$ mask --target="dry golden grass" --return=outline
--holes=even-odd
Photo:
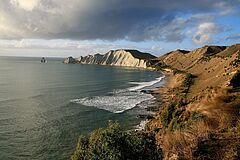
[[[190,91],[192,95],[202,91],[212,86],[214,87],[219,86],[223,87],[227,85],[229,80],[231,79],[235,72],[236,72],[237,68],[231,65],[231,61],[232,62],[237,59],[239,51],[239,47],[233,50],[229,49],[225,50],[224,48],[220,49],[221,47],[214,51],[214,53],[218,53],[214,56],[206,56],[208,51],[209,46],[205,46],[205,47],[194,50],[186,54],[184,54],[178,51],[175,51],[170,54],[169,54],[163,58],[163,62],[167,65],[172,67],[172,68],[187,72],[197,76],[195,85],[193,86],[192,87]],[[222,55],[222,50],[224,53],[227,51],[229,56],[225,57],[220,56],[218,55]],[[202,61],[205,57],[206,61]],[[234,45],[230,47],[228,48],[234,47]]]
[[[224,157],[230,159],[234,159],[236,152],[237,143],[235,144],[233,149],[228,146],[222,149],[227,151],[225,152],[214,150],[213,147],[218,147],[211,143],[210,135],[214,135],[216,139],[218,144],[231,142],[232,144],[235,141],[230,139],[238,132],[240,136],[240,123],[239,118],[240,112],[240,102],[234,95],[230,93],[226,90],[221,89],[211,90],[211,91],[208,95],[199,102],[190,104],[187,109],[184,113],[197,111],[199,113],[205,115],[201,120],[194,122],[190,127],[179,130],[165,132],[161,135],[157,135],[161,138],[161,147],[162,147],[165,159],[195,159],[194,151],[198,150],[201,143],[205,141],[207,142],[206,146],[210,145],[213,150],[211,154],[219,154],[220,157]]]
[[[214,90],[210,93],[206,94],[206,97],[201,100],[200,102],[194,103],[188,105],[187,110],[192,111],[197,111],[206,116],[207,118],[207,122],[214,128],[222,128],[220,129],[232,127],[235,125],[240,113],[239,114],[240,108],[240,100],[236,99],[235,95],[231,94],[227,90],[223,89],[216,89],[218,90]]]
[[[208,136],[211,130],[209,126],[203,121],[198,121],[200,122],[197,122],[188,129],[182,131],[178,130],[173,132],[169,132],[164,135],[162,145],[163,150],[165,159],[171,159],[175,156],[175,159],[193,159],[193,151],[196,150],[196,146],[197,148],[199,142],[205,139],[208,139]]]
[[[159,118],[164,113],[160,111],[151,123],[160,128],[156,135],[158,142],[163,150],[165,160],[166,159],[203,159],[211,157],[210,159],[240,159],[240,92],[234,91],[236,93],[229,92],[229,82],[240,67],[233,66],[231,63],[238,58],[239,48],[232,50],[221,48],[217,50],[214,56],[206,56],[209,47],[207,46],[184,54],[177,51],[167,55],[162,58],[162,61],[173,69],[179,70],[197,76],[191,85],[188,93],[183,96],[183,92],[181,86],[184,78],[184,74],[179,74],[171,76],[168,81],[166,88],[159,91],[160,95],[164,95],[163,100],[164,105],[161,106],[162,110],[172,101],[183,105],[177,105],[174,112],[181,108],[181,112],[174,117],[178,121],[172,121],[168,124],[172,125],[176,123],[179,127],[169,130],[168,127],[161,128],[161,122]],[[195,120],[191,118],[192,113],[198,113],[204,116],[199,119]],[[221,57],[223,50],[228,56]]]

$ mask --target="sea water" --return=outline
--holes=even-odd
[[[147,106],[154,101],[154,96],[140,92],[143,89],[149,89],[161,85],[163,76],[161,73],[138,69],[93,65],[67,64],[63,64],[61,59],[47,58],[47,63],[40,63],[41,58],[11,57],[0,57],[0,159],[37,159],[41,160],[50,159],[68,159],[73,152],[79,135],[88,133],[97,128],[105,126],[108,120],[118,121],[121,125],[127,129],[133,128],[140,124],[142,120],[136,117],[138,114],[142,114]]]

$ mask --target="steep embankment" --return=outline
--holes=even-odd
[[[83,57],[81,56],[80,58],[72,60],[74,59],[71,57],[65,59],[64,63],[72,63],[89,64],[108,65],[115,66],[132,67],[143,68],[147,68],[150,60],[157,57],[147,53],[143,53],[136,50],[116,50],[114,51],[112,50],[103,55],[100,54],[90,55]]]
[[[151,121],[146,125],[146,130],[154,132],[159,144],[163,150],[165,159],[240,159],[240,153],[240,82],[240,44],[229,46],[206,46],[190,51],[177,50],[151,61],[152,65],[157,68],[164,71],[168,71],[169,79],[166,87],[161,88],[157,91],[162,97],[162,103],[159,111]]]

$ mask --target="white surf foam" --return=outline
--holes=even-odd
[[[160,82],[165,76],[163,75],[164,76],[155,79],[155,80],[147,82],[128,82],[131,84],[136,84],[139,86],[131,87],[127,90],[134,91],[139,90],[149,86],[151,86],[155,84]]]
[[[123,90],[116,90],[112,92],[105,96],[86,97],[84,98],[75,99],[71,100],[71,102],[81,104],[86,106],[90,106],[95,107],[102,109],[107,110],[114,113],[121,113],[125,111],[133,108],[137,105],[144,101],[150,100],[155,98],[151,94],[147,94],[140,92],[140,88],[141,89],[145,87],[153,85],[161,81],[164,77],[164,76],[149,82],[129,82],[133,84],[138,84],[138,86],[133,87]]]
[[[121,113],[134,107],[139,103],[142,101],[144,101],[152,99],[153,97],[154,96],[138,92],[130,92],[126,90],[119,91],[119,90],[115,92],[110,93],[112,94],[111,95],[103,96],[90,97],[77,99],[71,100],[71,102],[78,103],[87,106],[91,106],[106,110],[116,113]]]

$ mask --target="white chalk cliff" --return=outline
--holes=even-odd
[[[103,55],[100,54],[90,55],[83,57],[81,56],[80,58],[76,59],[76,63],[85,64],[93,64],[106,65],[117,66],[132,67],[143,68],[147,68],[148,64],[150,59],[156,58],[156,57],[152,55],[147,53],[143,53],[136,50],[124,50],[120,49],[122,50],[116,50],[114,51],[112,50]]]

